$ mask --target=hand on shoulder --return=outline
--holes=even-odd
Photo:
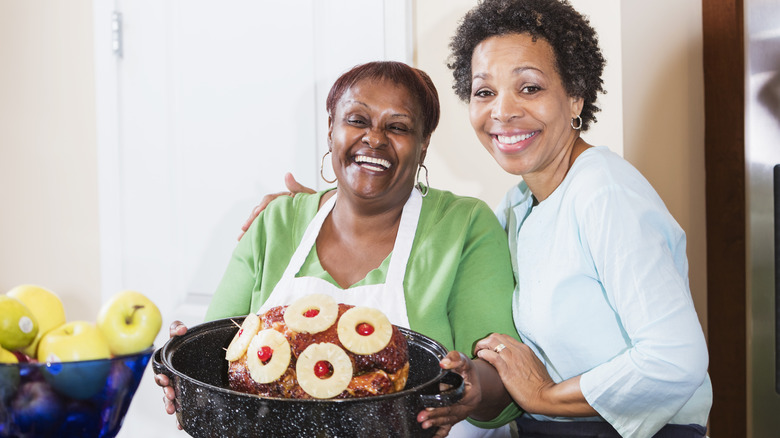
[[[279,192],[265,195],[257,206],[253,208],[248,218],[241,227],[241,231],[237,239],[240,241],[243,236],[257,217],[267,206],[271,201],[281,196],[293,196],[299,193],[315,193],[315,190],[302,185],[296,180],[292,174],[288,172],[285,175],[285,184],[288,190],[288,191]]]

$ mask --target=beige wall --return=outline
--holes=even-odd
[[[706,233],[704,143],[704,112],[702,52],[702,10],[700,1],[657,0],[653,2],[623,2],[622,15],[623,33],[623,85],[625,157],[645,175],[662,197],[670,211],[686,232],[688,240],[689,274],[693,298],[706,332]]]
[[[0,165],[0,292],[20,283],[41,283],[62,294],[71,319],[93,319],[99,305],[100,290],[95,123],[92,22],[92,1],[84,0],[64,2],[0,0]],[[705,323],[706,297],[702,88],[701,53],[701,3],[661,0],[654,2],[575,0],[574,6],[589,11],[600,34],[621,34],[622,53],[610,62],[619,64],[621,85],[610,88],[610,98],[617,94],[622,102],[623,146],[610,144],[641,170],[654,185],[688,235],[692,292],[701,318]],[[415,0],[415,61],[432,76],[442,97],[443,117],[428,158],[431,185],[482,198],[493,207],[516,178],[503,173],[479,146],[468,123],[466,109],[451,92],[450,72],[445,66],[448,41],[458,20],[475,0]],[[618,4],[622,19],[600,21],[601,14],[612,14]],[[602,131],[621,130],[621,126],[606,127]],[[612,38],[602,44],[616,44]]]
[[[99,305],[99,253],[97,203],[97,170],[92,24],[92,4],[90,0],[49,1],[41,0],[0,0],[0,152],[0,293],[22,283],[42,284],[59,293],[65,301],[68,320],[95,319]]]

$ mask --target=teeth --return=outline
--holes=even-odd
[[[367,164],[384,168],[382,169],[387,169],[391,167],[391,163],[387,160],[379,158],[369,157],[370,156],[356,155],[355,158],[355,162],[362,164]]]
[[[497,135],[497,139],[500,143],[509,144],[513,144],[527,139],[535,135],[536,131],[528,134],[523,135],[507,136]]]

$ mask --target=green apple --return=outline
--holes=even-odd
[[[51,330],[40,340],[37,358],[39,362],[61,362],[80,361],[109,358],[111,354],[108,344],[100,330],[93,323],[86,321],[72,321]]]
[[[66,323],[66,318],[64,306],[59,296],[50,290],[40,286],[27,284],[23,284],[11,289],[6,295],[17,299],[23,303],[30,309],[38,323],[38,333],[32,343],[21,350],[25,354],[31,357],[37,357],[37,347],[40,340],[49,331]]]
[[[102,334],[95,324],[87,321],[74,321],[62,325],[50,331],[41,338],[38,348],[38,361],[47,363],[44,372],[44,378],[60,393],[70,397],[83,400],[92,396],[99,392],[104,385],[111,366],[111,361],[101,359],[108,359],[111,355],[108,345]]]
[[[4,363],[7,364],[14,364],[18,363],[18,359],[15,354],[5,349],[1,348],[0,349],[0,364]]]
[[[11,351],[16,351],[28,346],[33,342],[38,332],[38,324],[31,310],[23,303],[15,298],[3,295],[0,295],[0,346]]]
[[[140,292],[127,290],[116,294],[101,307],[97,319],[97,325],[108,342],[112,355],[125,355],[140,352],[152,346],[162,324],[162,315],[157,306],[148,298]]]

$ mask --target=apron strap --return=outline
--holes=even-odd
[[[389,265],[385,283],[387,287],[394,287],[403,288],[403,283],[416,232],[422,205],[422,197],[418,190],[413,189],[408,200],[404,206]]]
[[[286,282],[293,278],[300,270],[308,255],[315,243],[320,231],[322,225],[329,214],[332,210],[336,202],[337,194],[334,194],[331,198],[327,200],[319,210],[308,226],[286,269],[277,286],[283,282]]]

